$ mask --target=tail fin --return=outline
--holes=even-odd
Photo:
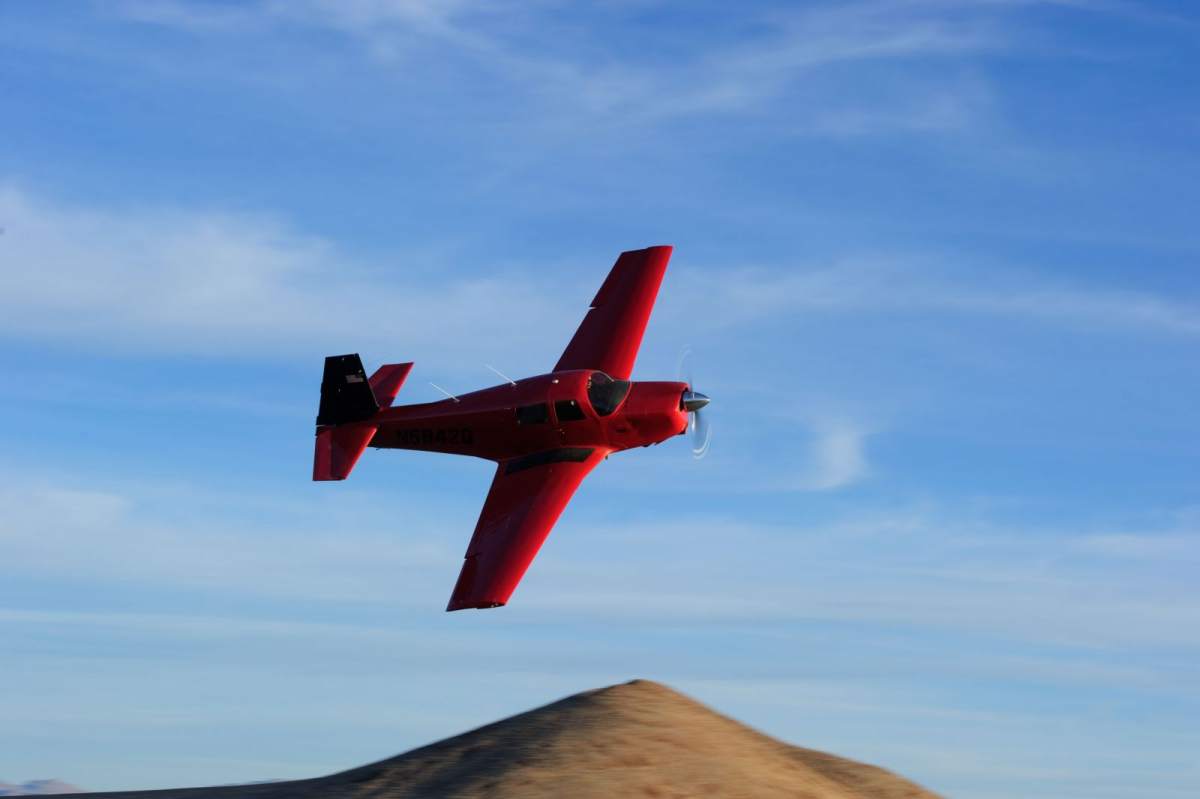
[[[370,421],[381,407],[368,380],[358,354],[326,357],[320,395],[313,472],[313,481],[341,480],[347,477],[376,431],[377,425]]]
[[[414,364],[408,363],[383,365],[367,380],[359,354],[326,357],[318,412],[313,474],[314,481],[343,480],[348,476],[377,430],[374,418],[381,408],[389,408]]]
[[[358,353],[339,356],[329,356],[325,360],[318,415],[316,421],[317,426],[336,425],[367,420],[379,411],[379,404],[366,376]]]

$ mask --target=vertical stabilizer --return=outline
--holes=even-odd
[[[363,421],[373,416],[379,409],[379,405],[368,381],[358,353],[338,356],[329,356],[325,360],[318,415],[316,422],[318,426],[335,425]]]

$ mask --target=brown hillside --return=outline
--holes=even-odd
[[[777,741],[728,718],[660,684],[641,680],[580,694],[386,760],[317,779],[228,787],[77,795],[124,799],[314,799],[318,797],[378,799],[533,799],[566,797],[577,799],[708,797],[788,797],[792,799],[939,799],[934,794],[883,769]]]

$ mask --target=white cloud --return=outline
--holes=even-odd
[[[965,83],[957,76],[931,84],[907,80],[898,74],[872,81],[873,97],[843,90],[819,71],[848,66],[965,55],[1011,46],[1010,38],[997,23],[998,10],[984,6],[947,13],[952,4],[875,2],[834,4],[729,21],[739,36],[716,42],[673,36],[670,59],[661,59],[657,51],[629,51],[624,33],[607,39],[605,21],[624,12],[610,8],[590,11],[602,21],[574,25],[539,4],[436,3],[423,0],[374,0],[279,2],[272,0],[231,9],[180,3],[122,3],[117,12],[129,19],[209,35],[299,26],[330,30],[360,43],[367,54],[385,68],[408,69],[408,58],[433,49],[440,64],[462,60],[509,84],[518,95],[540,107],[534,124],[566,125],[573,132],[624,126],[642,130],[657,121],[694,115],[744,113],[770,107],[802,82],[816,90],[791,99],[788,119],[796,132],[832,136],[855,136],[884,131],[932,132],[962,129],[990,109],[986,90],[978,79]],[[637,19],[623,21],[622,27],[636,29]]]
[[[804,81],[815,87],[817,71],[847,65],[957,55],[1002,47],[1001,35],[984,18],[952,18],[922,8],[873,3],[831,5],[761,20],[761,33],[730,47],[706,48],[673,66],[627,64],[554,71],[570,78],[562,94],[581,98],[592,111],[630,118],[639,125],[650,119],[699,114],[749,112],[769,105]],[[790,109],[794,127],[814,133],[855,135],[899,128],[931,130],[962,127],[967,117],[982,109],[978,83],[970,93],[951,80],[932,88],[896,78],[889,84],[876,84],[885,96],[864,104],[856,103],[844,93],[837,97],[803,95]],[[934,114],[929,105],[932,95],[944,106]],[[892,112],[880,113],[880,99]]]
[[[1113,533],[1088,536],[1077,542],[1081,552],[1116,559],[1127,559],[1135,561],[1169,561],[1177,565],[1200,563],[1200,533],[1176,533],[1147,535],[1143,534]]]
[[[593,615],[627,618],[639,624],[832,621],[957,631],[1005,639],[1090,647],[1150,646],[1183,649],[1200,648],[1200,604],[1192,574],[1200,553],[1200,537],[1175,527],[1099,533],[1088,530],[1020,529],[997,525],[974,511],[911,507],[848,511],[831,522],[775,525],[706,517],[602,524],[570,513],[521,586],[517,619],[555,621]],[[382,503],[367,495],[293,501],[278,523],[237,521],[265,517],[258,497],[188,492],[168,495],[168,505],[192,508],[185,523],[166,514],[144,493],[147,487],[79,490],[74,484],[9,477],[0,498],[0,575],[178,589],[229,596],[293,597],[316,606],[352,601],[439,612],[459,566],[475,508],[434,520],[406,513],[405,530],[397,530],[390,508],[412,506],[402,494]]]
[[[1193,536],[1181,550],[1139,552],[1138,557],[1091,551],[1092,531],[1001,526],[969,511],[932,507],[849,512],[825,524],[768,525],[709,518],[630,523],[572,533],[572,552],[556,544],[544,565],[527,576],[521,603],[551,617],[559,613],[617,615],[648,623],[657,618],[691,624],[750,623],[773,626],[786,621],[874,624],[890,629],[965,632],[999,641],[1021,641],[1072,647],[1159,647],[1182,650],[1200,649],[1200,601],[1192,575],[1200,541]],[[1177,535],[1171,530],[1130,530],[1122,535],[1142,539]],[[644,556],[636,561],[620,556],[636,548]]]
[[[246,8],[233,6],[199,5],[181,0],[163,0],[157,3],[150,0],[123,0],[113,6],[122,17],[133,22],[157,25],[195,32],[207,32],[240,28],[251,21],[252,17]]]
[[[801,474],[794,484],[796,488],[809,491],[826,491],[848,486],[862,479],[870,472],[864,449],[867,431],[845,420],[830,420],[818,424],[815,429],[815,439],[811,454],[811,461],[807,471]]]
[[[439,536],[437,526],[412,514],[405,515],[409,526],[422,534],[399,537],[390,529],[347,523],[348,532],[332,520],[357,520],[356,504],[362,497],[343,493],[334,501],[328,496],[306,499],[308,523],[263,524],[240,521],[236,512],[253,515],[254,497],[225,498],[235,505],[234,519],[204,511],[204,495],[196,491],[177,493],[171,503],[196,509],[186,523],[166,518],[131,491],[101,491],[13,479],[0,492],[0,572],[16,568],[22,575],[43,574],[75,579],[114,581],[129,585],[147,585],[270,596],[308,597],[315,600],[404,601],[397,591],[395,574],[411,575],[405,582],[426,584],[432,605],[449,592],[467,536]]]
[[[102,211],[47,202],[9,185],[0,189],[0,215],[5,231],[0,240],[0,334],[142,353],[187,352],[250,358],[361,350],[382,358],[461,362],[484,351],[528,352],[552,359],[536,330],[561,330],[564,341],[584,309],[556,302],[532,280],[503,273],[444,280],[435,292],[402,261],[386,269],[345,254],[326,241],[297,232],[272,218],[221,213],[138,209]],[[498,309],[519,308],[526,325],[505,324]]]
[[[192,353],[254,359],[362,350],[368,362],[410,358],[432,364],[482,364],[494,353],[509,353],[508,369],[540,371],[576,327],[587,292],[557,296],[528,273],[509,270],[449,279],[433,272],[437,262],[421,256],[397,257],[387,268],[339,250],[332,242],[296,231],[269,216],[157,209],[98,210],[46,201],[12,185],[0,186],[0,261],[0,335],[71,344],[90,349],[150,353]],[[1051,282],[1031,272],[968,273],[943,267],[941,259],[856,257],[808,269],[725,268],[680,270],[656,315],[668,327],[702,316],[709,327],[752,325],[769,318],[817,311],[847,313],[884,310],[978,314],[1038,319],[1048,324],[1105,330],[1140,329],[1180,335],[1200,334],[1200,307],[1146,292],[1102,289]],[[861,436],[834,425],[822,432],[818,483],[843,484],[861,473]],[[499,309],[519,309],[524,325],[509,324]],[[718,296],[710,288],[718,282],[725,287]]]
[[[1179,335],[1200,335],[1200,306],[1147,292],[1092,287],[1048,279],[1031,270],[1001,269],[971,272],[946,266],[943,257],[867,256],[841,258],[832,264],[793,268],[740,268],[716,270],[693,269],[680,276],[675,307],[688,308],[711,324],[736,325],[763,317],[818,312],[852,313],[870,311],[940,312],[1035,319],[1049,324],[1099,330],[1139,329]],[[710,287],[719,279],[725,289],[715,298]]]

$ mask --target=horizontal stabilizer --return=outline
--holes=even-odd
[[[376,432],[377,426],[369,423],[356,423],[342,426],[318,428],[314,456],[313,481],[327,481],[344,480],[349,475],[357,461]]]
[[[369,383],[379,407],[383,408],[390,407],[413,366],[412,362],[397,364],[386,364],[382,366],[371,376]]]

